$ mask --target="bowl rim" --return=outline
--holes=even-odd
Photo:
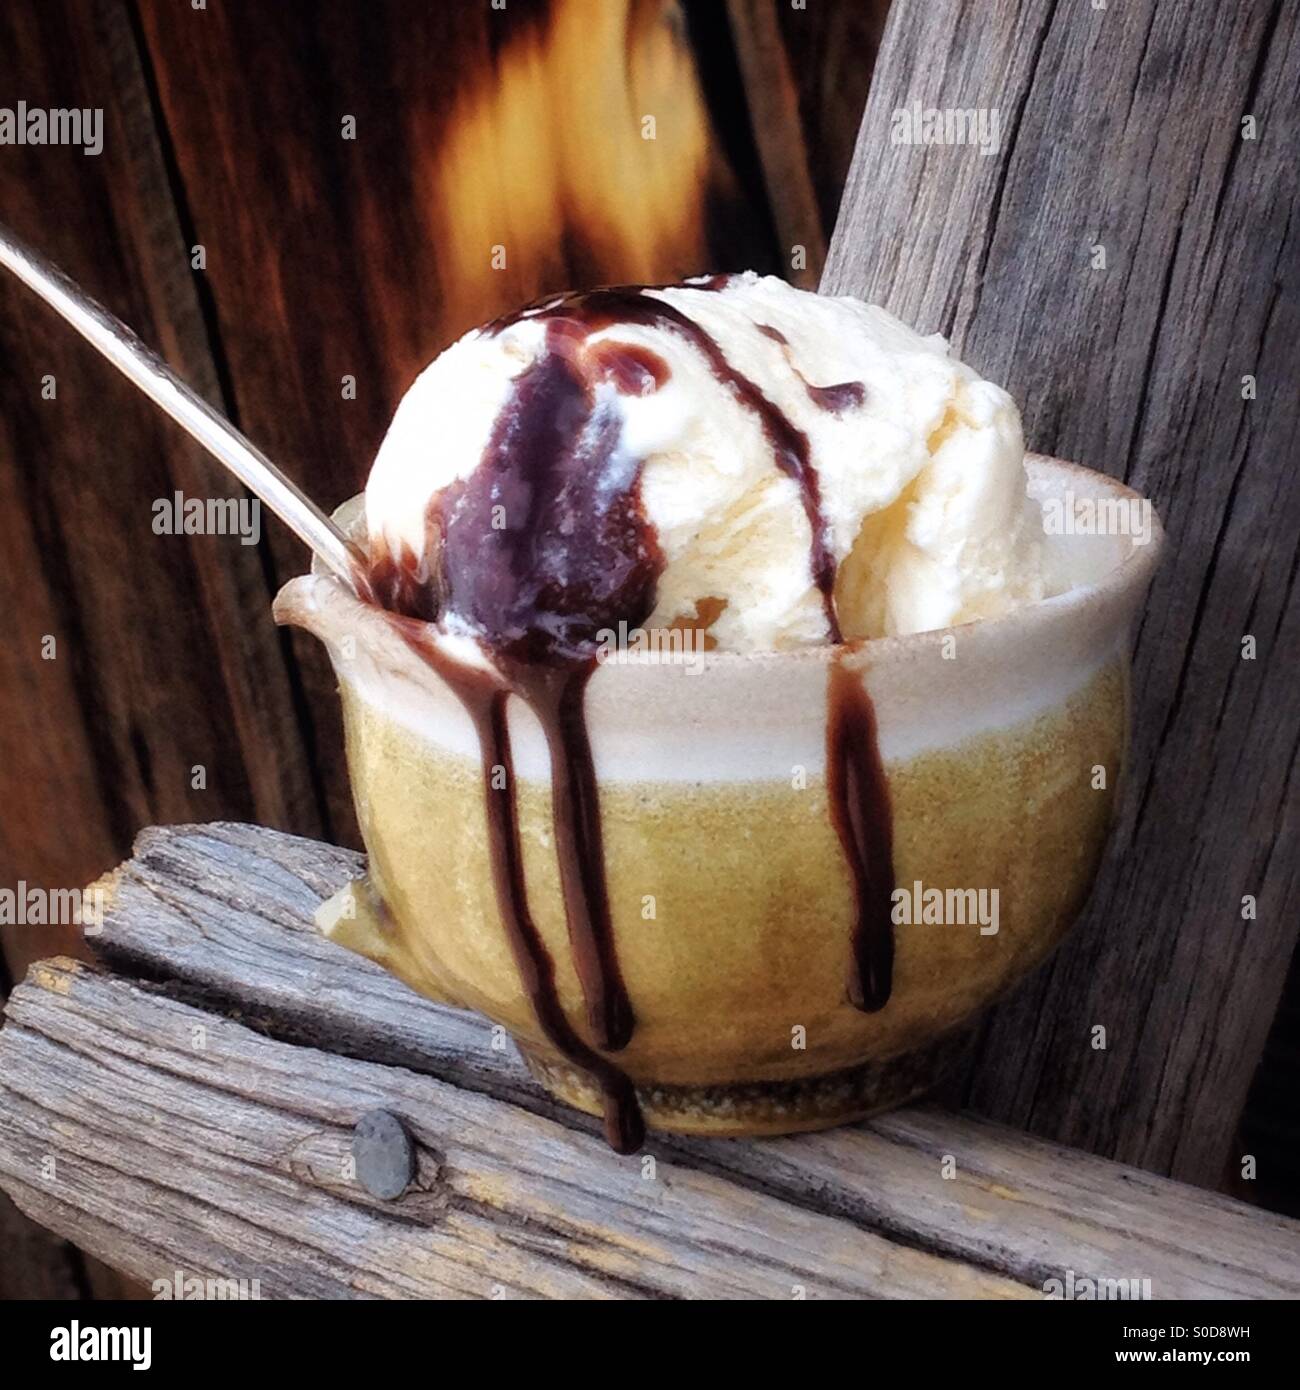
[[[849,657],[868,665],[914,659],[942,645],[948,637],[978,629],[982,634],[1011,636],[1017,628],[1051,620],[1085,608],[1137,601],[1154,573],[1167,539],[1156,508],[1151,506],[1151,540],[1143,546],[1130,542],[1125,556],[1098,580],[1077,585],[1058,594],[1026,603],[1000,615],[916,632],[773,650],[751,651],[710,650],[703,655],[709,668],[750,667],[774,662],[786,666],[797,663],[828,664]],[[1148,501],[1139,492],[1108,474],[1050,456],[1027,452],[1024,465],[1031,484],[1039,478],[1080,479],[1094,494],[1134,501]],[[343,502],[331,515],[356,540],[358,519],[364,521],[363,491]],[[375,606],[361,601],[313,557],[310,576],[336,587],[340,595],[370,612]],[[652,653],[625,653],[619,664],[629,667],[658,664]],[[409,618],[403,621],[425,628],[438,646],[453,639],[436,625]],[[276,600],[290,587],[308,576],[298,576],[286,582]]]

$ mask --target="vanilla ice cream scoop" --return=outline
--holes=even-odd
[[[1045,595],[1041,517],[1027,493],[1020,417],[1009,395],[951,356],[941,336],[922,337],[878,307],[797,290],[777,279],[746,273],[662,287],[601,290],[549,299],[464,335],[422,373],[402,401],[376,459],[366,490],[366,518],[376,573],[388,576],[386,602],[525,660],[580,657],[611,627],[703,627],[720,650],[757,651],[924,630],[995,615]]]

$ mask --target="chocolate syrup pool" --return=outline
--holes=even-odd
[[[624,325],[649,326],[684,338],[760,425],[776,466],[797,484],[811,529],[810,574],[821,593],[831,641],[841,642],[833,601],[836,567],[822,514],[818,476],[807,438],[754,382],[733,368],[713,338],[687,314],[636,286],[567,295],[494,322],[483,331],[493,335],[523,316],[545,322],[546,349],[515,378],[477,468],[433,497],[426,523],[428,573],[418,577],[415,557],[372,548],[372,583],[378,601],[394,615],[406,639],[458,696],[474,724],[481,750],[490,858],[498,911],[538,1024],[555,1051],[592,1079],[603,1097],[605,1137],[618,1153],[632,1153],[645,1137],[634,1086],[612,1057],[628,1044],[636,1027],[635,1005],[622,978],[611,925],[597,783],[583,704],[602,631],[639,628],[653,610],[663,557],[640,500],[641,462],[620,450],[620,411],[596,385],[607,381],[618,394],[649,395],[668,381],[669,365],[645,346],[590,335]],[[891,812],[872,703],[859,676],[836,656],[828,670],[827,786],[831,817],[851,874],[855,899],[846,995],[856,1008],[875,1012],[890,999],[894,946],[890,909],[893,885]],[[569,938],[593,1046],[577,1034],[560,1005],[551,958],[531,916],[523,865],[506,706],[513,695],[531,706],[544,731],[550,757],[555,841]],[[448,613],[477,636],[492,669],[460,665],[429,641],[425,625]],[[861,382],[818,387],[805,384],[812,402],[837,414],[863,403]],[[727,281],[719,275],[688,288],[718,291]],[[761,325],[756,330],[785,345],[780,331]]]

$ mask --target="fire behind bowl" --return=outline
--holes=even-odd
[[[897,922],[892,994],[882,1010],[864,1014],[845,997],[853,913],[852,883],[829,811],[825,784],[828,647],[766,654],[711,653],[670,664],[646,654],[600,665],[587,687],[587,718],[597,775],[613,934],[637,1029],[616,1060],[633,1082],[650,1128],[720,1135],[780,1133],[835,1125],[900,1103],[928,1089],[960,1054],[973,1021],[1057,946],[1087,897],[1103,847],[1127,748],[1130,627],[1158,562],[1162,533],[1151,509],[1147,544],[1125,534],[1047,536],[1050,567],[1067,591],[997,619],[857,644],[839,658],[861,675],[874,704],[893,815],[895,882],[913,905],[926,890],[960,890],[967,923]],[[328,932],[431,998],[478,1010],[513,1034],[533,1071],[553,1093],[584,1111],[601,1113],[598,1089],[553,1049],[538,1025],[498,915],[485,827],[484,769],[465,708],[379,609],[361,603],[331,576],[317,572],[287,582],[274,603],[276,620],[301,626],[325,642],[341,686],[350,777],[369,860],[367,881],[346,887],[321,913]],[[568,936],[553,839],[549,762],[540,725],[521,700],[508,704],[522,852],[530,912],[554,964],[559,1000],[574,1030],[591,1043]],[[1063,462],[1030,456],[1031,491],[1045,503],[1147,505],[1114,479]],[[337,515],[357,535],[361,514],[356,498]]]

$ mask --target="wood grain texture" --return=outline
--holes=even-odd
[[[152,818],[205,817],[217,806],[308,831],[321,824],[295,719],[281,640],[270,623],[248,623],[246,614],[265,610],[270,597],[259,551],[228,536],[179,537],[153,534],[153,501],[159,497],[235,495],[221,470],[205,462],[140,396],[29,293],[6,278],[0,286],[0,597],[7,619],[0,663],[6,717],[0,721],[0,796],[8,809],[0,829],[0,882],[71,888],[122,856],[139,824]],[[31,104],[104,106],[104,153],[91,158],[72,147],[0,147],[0,196],[6,220],[141,331],[197,388],[219,402],[215,372],[124,5],[8,8],[0,21],[0,87],[23,91]],[[76,950],[76,933],[5,928],[13,973],[41,953]],[[195,765],[206,768],[207,789],[192,786]],[[42,378],[54,377],[56,398],[42,399]],[[50,216],[50,208],[73,208],[77,219]],[[54,659],[43,659],[42,640],[56,642]]]
[[[731,29],[748,100],[755,141],[761,161],[768,198],[786,267],[791,266],[794,247],[803,247],[804,255],[799,268],[786,270],[791,281],[803,288],[815,288],[822,272],[826,249],[826,234],[812,178],[799,107],[799,93],[781,32],[776,0],[727,0]]]
[[[1023,408],[1029,446],[1118,475],[1156,502],[1172,542],[1137,635],[1134,749],[1126,795],[1107,863],[1075,938],[988,1026],[968,1094],[980,1111],[1058,1140],[1201,1183],[1216,1183],[1232,1157],[1236,1126],[1300,928],[1295,770],[1300,712],[1294,664],[1300,621],[1295,595],[1300,509],[1293,347],[1300,334],[1300,235],[1294,153],[1299,136],[1300,12],[1290,4],[1149,0],[1100,10],[1039,0],[971,6],[898,0],[892,8],[823,286],[880,302],[925,331],[945,331],[962,357],[1008,388]],[[1002,126],[999,152],[891,143],[891,113],[917,103],[932,108],[997,108]],[[1258,899],[1258,920],[1242,920],[1243,895]],[[1093,1026],[1107,1027],[1107,1051],[1090,1047]],[[1242,116],[1255,116],[1258,139],[1242,139]],[[1257,378],[1258,399],[1243,400],[1243,377]],[[1259,644],[1255,660],[1241,659],[1245,635]]]
[[[289,679],[278,635],[237,616],[266,607],[269,595],[259,553],[227,537],[177,538],[152,534],[151,502],[180,488],[189,496],[232,496],[229,484],[62,323],[7,278],[0,286],[0,599],[7,627],[0,648],[0,804],[0,884],[69,889],[122,856],[142,819],[212,815],[217,808],[307,830],[322,826],[289,697]],[[5,221],[136,326],[208,399],[221,399],[125,5],[113,1],[91,6],[56,1],[37,7],[6,7],[0,18],[0,90],[33,106],[104,107],[104,150],[95,157],[69,147],[0,146],[0,207]],[[124,1280],[34,1229],[10,1207],[3,1215],[4,1291],[10,1297],[126,1296],[134,1292]],[[41,955],[82,949],[75,927],[2,927],[0,945],[14,978]],[[191,787],[194,765],[208,769],[206,792]],[[42,399],[42,378],[54,377],[56,398]],[[46,637],[57,643],[53,660],[41,652]],[[276,760],[257,755],[268,744],[280,750]]]
[[[148,830],[113,882],[113,904],[96,947],[117,975],[46,961],[14,995],[0,1044],[0,1183],[26,1211],[141,1280],[186,1273],[262,1279],[265,1294],[485,1295],[498,1285],[512,1295],[794,1297],[922,1296],[1039,1297],[1048,1278],[1150,1278],[1154,1297],[1300,1296],[1300,1224],[967,1117],[919,1107],[848,1129],[767,1141],[652,1140],[656,1176],[606,1150],[593,1123],[550,1102],[481,1018],[435,1005],[315,934],[311,912],[361,864],[351,852],[240,825]],[[401,1114],[421,1146],[418,1183],[395,1207],[374,1202],[341,1175],[352,1123],[376,1106]],[[59,1182],[39,1183],[33,1174],[54,1151]]]
[[[781,0],[771,0],[788,66],[796,85],[799,117],[808,158],[809,173],[824,230],[833,228],[850,166],[890,0],[823,0],[800,9]]]
[[[1027,1296],[1007,1279],[863,1232],[842,1219],[816,1214],[663,1159],[651,1180],[640,1163],[619,1162],[597,1138],[428,1077],[267,1040],[242,1026],[69,962],[40,964],[11,1000],[4,1033],[3,1171],[19,1205],[145,1280],[184,1272],[261,1280],[263,1295],[429,1297],[468,1296],[793,1298],[800,1286],[815,1296]],[[420,1148],[416,1183],[395,1205],[377,1202],[346,1176],[352,1127],[361,1114],[381,1106],[401,1116]],[[53,1151],[57,1176],[44,1188],[33,1177]],[[99,1097],[112,1090],[113,1119],[106,1127]]]
[[[1280,1009],[1269,1036],[1268,1045],[1255,1078],[1242,1123],[1242,1151],[1257,1156],[1260,1179],[1259,1189],[1264,1206],[1300,1218],[1300,1107],[1296,1100],[1296,1079],[1300,1074],[1300,952],[1293,958]],[[1234,1168],[1224,1189],[1236,1195],[1243,1195],[1239,1169]]]
[[[798,8],[781,0],[727,0],[729,37],[722,42],[735,51],[741,82],[733,100],[746,110],[777,242],[777,272],[803,288],[817,286],[825,259],[827,229],[833,226],[851,160],[889,0],[840,0]],[[731,257],[715,268],[737,270],[750,263],[739,258],[745,248],[733,245]],[[718,44],[697,43],[702,61]],[[694,13],[705,10],[713,0],[695,0]],[[803,248],[803,256],[795,258],[794,248]]]

